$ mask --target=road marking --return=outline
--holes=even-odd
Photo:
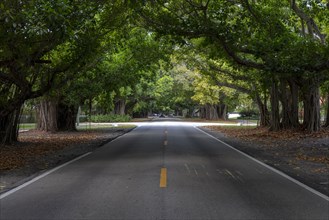
[[[188,172],[189,175],[191,172],[187,164],[184,164]]]
[[[164,188],[167,187],[167,169],[165,168],[161,168],[160,177],[160,188]]]
[[[244,183],[244,180],[238,176],[237,175],[237,179],[242,183]]]
[[[222,141],[213,136],[202,130],[201,129],[194,126],[194,128],[205,134],[210,137],[223,144],[235,151],[241,154],[259,164],[278,174],[296,184],[305,189],[322,198],[328,201],[329,201],[329,197],[308,186],[280,171],[252,157],[245,153]]]
[[[6,186],[4,183],[2,184],[0,184],[0,190],[4,189]]]
[[[243,174],[239,171],[237,171],[235,172],[241,176],[243,176]]]
[[[226,173],[234,179],[236,180],[236,178],[229,170],[225,169]]]
[[[54,172],[70,164],[87,156],[93,152],[89,152],[72,160],[65,163],[46,172],[38,176],[23,184],[15,188],[4,193],[0,195],[0,200],[24,188],[29,185]]]
[[[133,128],[128,132],[122,134],[118,136],[113,140],[105,144],[107,144],[112,143],[117,141],[125,136],[131,132],[136,130],[140,129],[142,125],[140,125],[136,126],[135,128]]]
[[[0,196],[0,200],[10,195],[31,184],[48,175],[70,164],[87,156],[93,152],[88,152],[74,159],[63,164],[48,171],[28,181],[21,185],[14,188],[13,189],[1,194]],[[107,144],[112,143],[116,141],[125,136],[132,131],[139,129],[141,126],[142,125],[138,125],[138,126],[130,130],[130,132],[125,133],[117,137],[113,140],[107,143]]]

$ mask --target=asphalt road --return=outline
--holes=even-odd
[[[328,198],[309,189],[244,155],[191,126],[181,126],[164,122],[142,126],[108,144],[94,152],[35,179],[20,188],[1,196],[0,205],[0,219],[57,219],[206,219],[306,219],[310,220],[321,219],[329,219],[329,203]]]

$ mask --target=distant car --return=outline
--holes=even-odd
[[[166,116],[163,114],[159,114],[160,119],[161,118],[165,118]]]
[[[237,118],[243,116],[241,114],[236,112],[231,112],[233,113],[228,113],[228,119]]]

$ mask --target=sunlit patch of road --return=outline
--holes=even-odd
[[[86,126],[96,127],[101,126],[115,126],[113,127],[129,125],[142,126],[185,126],[189,127],[210,126],[257,126],[257,124],[252,122],[245,121],[237,122],[231,122],[227,123],[221,122],[192,122],[179,120],[172,118],[168,118],[164,119],[156,119],[151,121],[145,122],[132,122],[112,123],[81,123],[80,125],[81,127]]]

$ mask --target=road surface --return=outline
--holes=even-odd
[[[329,219],[329,198],[306,187],[241,153],[192,126],[184,126],[177,123],[157,122],[142,126],[89,154],[42,175],[20,187],[0,196],[0,220],[11,219],[113,219],[299,219]]]

